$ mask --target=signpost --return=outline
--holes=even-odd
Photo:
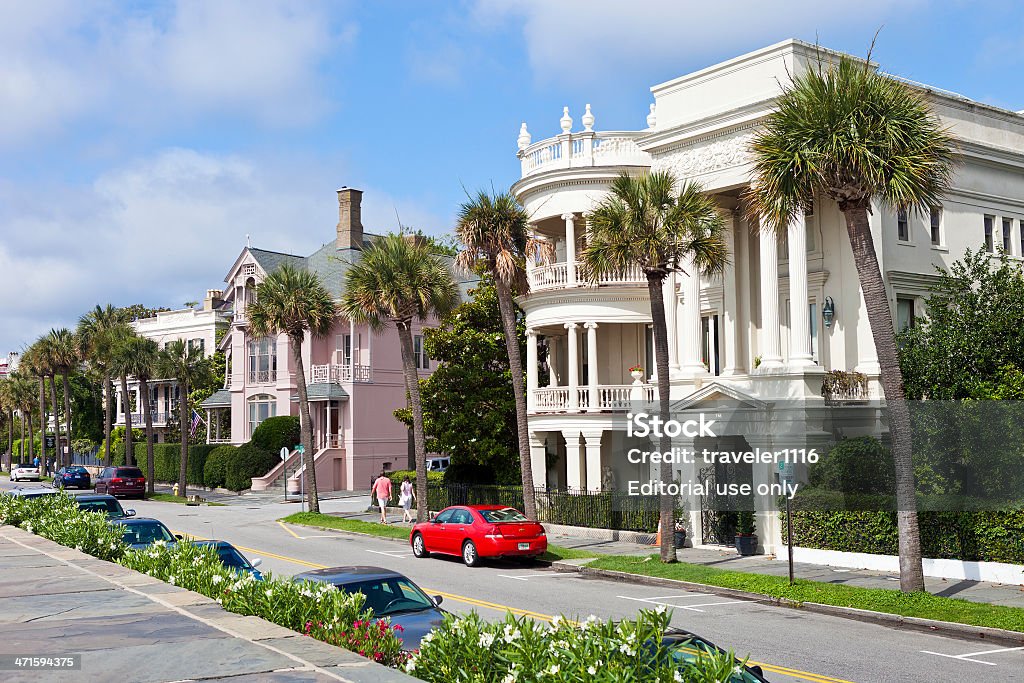
[[[289,454],[289,449],[286,447],[282,447],[280,451],[280,456],[282,460],[284,472],[283,471],[284,479],[284,498],[285,502],[288,502],[288,489],[287,466],[287,458]]]
[[[305,512],[304,480],[304,470],[303,468],[299,476],[300,480],[300,511]],[[305,450],[302,444],[295,445],[295,451],[301,456],[304,454]]]
[[[787,539],[788,561],[788,570],[789,584],[793,586],[794,580],[794,565],[793,554],[792,531],[791,502],[789,495],[785,495],[786,506]],[[788,462],[778,462],[778,475],[780,484],[787,484],[791,485],[795,483],[795,464]]]

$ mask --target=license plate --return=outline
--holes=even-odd
[[[522,543],[518,543],[518,549],[521,550],[529,550],[530,546],[530,543],[526,542],[520,542]]]

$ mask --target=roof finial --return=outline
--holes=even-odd
[[[246,234],[246,240],[247,248],[251,248],[250,235],[248,234]]]
[[[569,113],[569,107],[565,106],[563,109],[563,115],[560,120],[560,125],[563,133],[569,133],[572,127],[573,121]]]

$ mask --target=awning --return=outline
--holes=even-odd
[[[225,389],[220,389],[201,403],[200,406],[207,409],[222,408],[230,408],[231,404],[231,394],[229,390]]]
[[[307,385],[307,397],[310,402],[321,402],[331,400],[347,400],[350,396],[338,383],[317,383]],[[300,399],[297,394],[291,396],[291,400],[296,402]]]

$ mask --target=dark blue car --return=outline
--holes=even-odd
[[[240,573],[244,572],[250,574],[258,580],[263,580],[263,575],[255,568],[263,562],[258,558],[250,562],[232,545],[226,541],[212,540],[205,540],[203,541],[195,541],[193,545],[200,546],[206,546],[214,548],[223,564],[227,567]]]
[[[61,468],[54,476],[52,485],[56,488],[70,488],[87,489],[92,488],[91,477],[88,471],[82,466],[71,466]]]
[[[373,610],[374,617],[388,617],[393,625],[400,625],[404,630],[397,634],[403,641],[403,650],[417,650],[424,635],[440,625],[446,612],[438,607],[442,596],[429,597],[413,582],[402,574],[386,569],[370,566],[350,566],[323,569],[303,573],[292,577],[296,581],[315,581],[329,584],[348,593],[362,593],[365,597],[365,607]]]
[[[174,543],[182,538],[171,533],[164,524],[157,520],[148,518],[123,518],[111,520],[111,523],[119,527],[122,533],[123,540],[133,549],[144,549],[156,542]]]

